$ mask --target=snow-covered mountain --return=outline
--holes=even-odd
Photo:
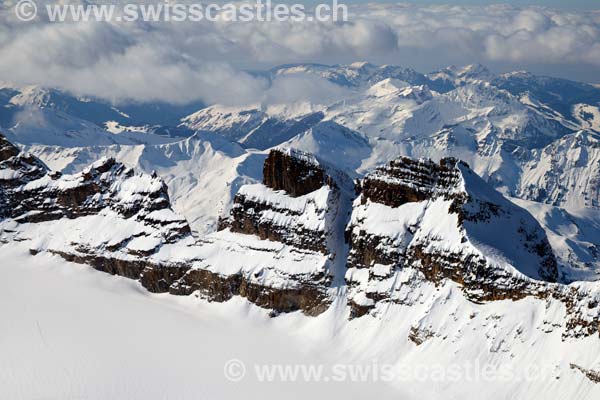
[[[287,141],[295,142],[316,123],[328,121],[357,132],[369,139],[370,155],[362,152],[349,163],[347,157],[337,157],[346,171],[349,164],[355,165],[354,172],[361,174],[394,158],[399,154],[414,157],[428,157],[436,159],[448,156],[457,157],[467,161],[477,173],[505,194],[557,205],[572,205],[594,207],[594,196],[584,194],[597,192],[595,162],[579,163],[584,175],[593,178],[579,183],[577,190],[564,190],[548,182],[539,182],[544,189],[536,191],[529,186],[534,176],[547,175],[562,176],[572,172],[562,164],[550,166],[541,159],[543,154],[556,154],[554,150],[572,135],[589,137],[593,141],[598,129],[595,117],[600,99],[600,90],[591,85],[518,73],[496,76],[484,67],[478,65],[461,68],[452,67],[426,75],[396,67],[378,67],[368,64],[359,63],[346,66],[300,65],[279,67],[270,71],[274,76],[296,74],[313,74],[338,84],[352,87],[354,94],[330,105],[318,107],[305,117],[278,112],[269,112],[269,107],[236,108],[215,106],[200,111],[184,120],[184,125],[190,128],[209,131],[238,142],[248,148],[267,149]],[[576,163],[572,150],[564,163]],[[304,150],[320,153],[312,143]],[[444,82],[443,90],[431,82]],[[303,121],[303,126],[297,128],[297,121]],[[525,90],[529,81],[532,90]]]
[[[17,142],[31,144],[50,144],[64,146],[83,146],[93,144],[105,145],[114,143],[133,144],[143,142],[166,142],[165,136],[188,136],[192,133],[183,127],[177,127],[180,119],[203,105],[199,103],[180,105],[157,103],[122,103],[118,107],[102,100],[75,96],[59,90],[33,85],[21,87],[5,83],[0,85],[0,125],[8,134],[13,133]],[[117,137],[113,134],[122,132],[128,133]]]
[[[102,157],[111,157],[148,173],[155,171],[166,181],[174,209],[187,217],[193,231],[203,234],[215,231],[219,217],[227,214],[233,203],[234,195],[242,184],[261,181],[261,164],[269,148],[282,145],[310,152],[353,177],[359,177],[401,155],[433,158],[456,157],[466,161],[475,172],[501,192],[515,198],[567,208],[565,212],[570,215],[587,214],[582,209],[597,209],[599,185],[595,130],[580,125],[537,99],[529,92],[497,88],[496,83],[518,78],[522,83],[525,77],[520,73],[495,76],[481,66],[449,69],[428,75],[453,86],[442,94],[423,84],[413,85],[400,75],[401,68],[379,67],[356,64],[352,66],[310,66],[284,67],[279,73],[319,73],[326,77],[334,73],[354,76],[353,95],[328,106],[307,107],[308,114],[296,113],[301,107],[273,106],[227,107],[216,105],[198,111],[182,119],[181,127],[198,132],[194,136],[182,139],[137,132],[106,133],[91,123],[92,130],[81,129],[61,130],[60,124],[35,123],[35,118],[25,118],[35,129],[14,127],[6,131],[7,138],[22,145],[54,169],[69,173],[77,172]],[[568,241],[563,252],[572,266],[579,265],[587,272],[599,263],[594,249],[600,244],[593,235],[585,235],[584,241]],[[567,102],[589,101],[598,90],[590,85],[525,75],[536,89],[569,87],[564,96]],[[381,70],[396,70],[396,78],[381,74]],[[547,228],[550,235],[556,232],[551,228]]]
[[[285,289],[286,303],[259,297],[249,300],[278,312],[301,309],[310,314],[321,313],[332,301],[328,289],[332,284],[339,285],[344,275],[351,289],[355,278],[371,268],[379,281],[407,268],[419,270],[427,281],[450,279],[462,284],[467,297],[481,301],[525,297],[541,291],[563,290],[543,282],[561,282],[570,265],[557,262],[544,230],[528,212],[512,203],[490,187],[464,163],[448,158],[435,165],[432,161],[400,158],[353,183],[347,175],[310,154],[291,149],[271,151],[264,161],[262,183],[241,186],[235,196],[229,216],[219,221],[218,232],[194,240],[187,221],[172,211],[165,184],[155,175],[141,175],[110,158],[104,158],[72,176],[51,172],[35,157],[22,152],[2,137],[2,214],[6,240],[31,241],[32,252],[48,251],[129,277],[151,280],[149,290],[186,294],[197,289],[222,300],[236,294],[252,296],[257,294],[241,292],[229,275],[273,293]],[[391,297],[390,288],[371,297],[368,280],[358,293],[348,296],[354,315],[362,315],[378,301]],[[599,327],[577,315],[582,328],[564,334],[594,334]],[[214,293],[214,284],[231,286]],[[173,272],[164,278],[164,268]]]
[[[245,106],[212,105],[181,114],[174,112],[160,120],[135,119],[123,108],[36,87],[1,89],[0,185],[0,247],[57,256],[110,273],[134,279],[151,292],[198,297],[219,303],[240,297],[273,316],[301,311],[319,324],[333,324],[345,346],[379,358],[392,355],[408,365],[420,358],[448,363],[460,352],[493,364],[533,362],[552,365],[552,382],[527,386],[497,386],[499,396],[532,396],[566,384],[565,396],[597,391],[600,314],[600,140],[599,124],[600,90],[590,85],[521,73],[495,75],[483,66],[451,67],[425,75],[400,67],[358,64],[329,66],[308,64],[282,66],[260,73],[269,79],[295,74],[314,75],[346,88],[344,97],[329,104],[252,104]],[[352,338],[358,327],[371,339],[359,342]]]
[[[510,366],[512,374],[525,373],[521,363],[552,366],[550,374],[523,386],[491,383],[502,396],[508,393],[535,395],[560,379],[562,394],[596,391],[598,333],[600,326],[600,288],[596,282],[563,283],[567,266],[555,255],[544,229],[526,210],[504,198],[461,161],[447,158],[439,162],[402,157],[354,182],[342,171],[310,154],[292,149],[271,150],[263,163],[262,182],[239,187],[228,216],[220,220],[218,231],[207,235],[192,235],[185,219],[172,211],[165,184],[155,175],[141,174],[107,157],[73,175],[51,172],[42,162],[3,139],[0,143],[1,203],[0,248],[27,248],[31,254],[55,254],[69,261],[87,264],[101,271],[134,279],[151,292],[198,296],[214,302],[224,302],[239,296],[267,311],[271,317],[299,310],[315,319],[315,327],[335,323],[344,345],[365,354],[417,366],[415,359],[435,359],[447,365],[461,353],[461,359]],[[428,393],[420,382],[410,388]],[[356,339],[357,328],[370,340]],[[467,386],[457,392],[468,396]]]
[[[279,66],[268,71],[267,75],[272,79],[277,76],[285,75],[302,74],[314,75],[332,82],[341,86],[354,87],[358,88],[371,85],[386,79],[395,79],[407,82],[413,85],[426,85],[433,90],[440,92],[446,92],[454,87],[453,83],[434,77],[432,78],[425,74],[420,73],[410,68],[389,65],[379,66],[374,65],[367,62],[356,62],[348,65],[336,65],[332,66],[317,64],[295,64]]]

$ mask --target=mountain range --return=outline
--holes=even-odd
[[[98,99],[84,99],[52,88],[4,86],[0,91],[0,245],[25,246],[31,254],[49,253],[108,273],[134,279],[150,292],[199,297],[219,303],[240,296],[274,316],[297,311],[316,319],[333,314],[345,321],[367,321],[380,329],[393,329],[396,337],[411,345],[409,358],[437,354],[446,361],[459,351],[493,362],[553,364],[553,382],[499,389],[517,396],[543,392],[558,384],[566,397],[580,390],[599,392],[600,272],[600,89],[592,85],[518,72],[496,75],[482,66],[452,67],[426,74],[402,67],[355,63],[347,65],[290,64],[254,73],[268,81],[291,75],[313,76],[340,87],[344,96],[328,104],[312,101],[231,105],[110,104]]]

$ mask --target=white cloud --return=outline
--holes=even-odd
[[[35,83],[62,88],[78,93],[98,96],[117,101],[125,99],[183,102],[199,99],[209,102],[237,103],[264,100],[265,96],[273,96],[265,80],[241,71],[241,69],[293,62],[346,62],[359,59],[416,66],[440,66],[449,64],[474,62],[508,64],[519,70],[524,65],[547,64],[600,67],[600,12],[568,12],[536,7],[523,9],[506,5],[486,7],[444,6],[423,7],[410,5],[371,4],[350,6],[350,23],[223,22],[147,23],[49,23],[41,21],[26,23],[16,22],[9,7],[0,13],[0,79],[17,83]],[[284,82],[279,85],[295,86],[300,99],[312,88],[323,87],[321,83]]]

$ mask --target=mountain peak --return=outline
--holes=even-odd
[[[373,96],[378,97],[382,97],[399,93],[403,89],[410,85],[406,82],[393,78],[387,78],[373,84],[367,91],[367,94]]]

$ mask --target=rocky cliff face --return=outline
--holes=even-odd
[[[356,202],[351,222],[347,234],[350,244],[348,284],[354,286],[354,269],[372,269],[370,275],[378,279],[392,275],[394,269],[415,265],[429,281],[438,281],[445,278],[452,279],[463,284],[466,277],[474,276],[474,282],[482,282],[479,271],[495,271],[494,267],[486,268],[485,256],[472,247],[465,226],[466,222],[486,221],[500,212],[502,205],[491,203],[469,195],[462,172],[469,168],[453,159],[444,159],[438,165],[428,160],[415,160],[401,158],[365,177],[362,186],[362,192]],[[556,274],[555,263],[548,273]],[[380,297],[387,294],[375,294],[371,296]],[[375,305],[366,299],[365,304]],[[547,256],[552,260],[550,252]]]
[[[158,177],[138,173],[111,158],[102,159],[78,174],[64,175],[49,172],[39,160],[22,152],[0,136],[2,156],[0,174],[3,183],[0,193],[2,240],[31,240],[31,253],[49,251],[68,260],[88,264],[101,271],[138,280],[150,291],[186,295],[196,292],[212,301],[224,301],[239,295],[260,306],[281,312],[301,310],[308,314],[316,314],[325,310],[330,302],[327,292],[331,279],[328,240],[336,216],[338,192],[333,182],[313,160],[304,159],[302,155],[289,153],[287,173],[298,177],[305,173],[305,181],[316,185],[315,172],[319,173],[320,184],[312,192],[300,195],[289,186],[289,180],[275,170],[264,181],[284,183],[284,189],[292,190],[294,197],[283,190],[275,191],[265,185],[249,185],[241,189],[230,218],[223,220],[222,231],[198,240],[192,237],[188,223],[171,209],[166,186]]]
[[[309,154],[292,150],[272,150],[266,160],[263,169],[263,184],[246,185],[241,187],[234,199],[234,204],[228,217],[221,220],[219,225],[220,235],[232,235],[234,240],[242,242],[249,240],[259,242],[261,247],[266,245],[260,241],[268,241],[267,246],[276,245],[280,250],[269,256],[281,260],[271,268],[276,275],[287,277],[286,285],[292,285],[298,288],[296,295],[287,294],[288,301],[298,304],[305,304],[298,307],[312,314],[324,311],[331,300],[327,294],[330,285],[335,274],[333,270],[334,260],[340,261],[344,254],[337,254],[344,223],[347,216],[342,212],[345,198],[340,186],[345,183],[340,181],[339,172],[334,171],[335,177],[328,173],[327,168]],[[281,256],[284,251],[303,256],[304,260],[297,258],[286,261]],[[318,263],[311,266],[300,266],[311,258]],[[319,299],[324,304],[318,305],[315,299]],[[310,273],[300,272],[305,270],[309,267]],[[276,311],[291,310],[287,307]]]
[[[361,316],[386,303],[411,304],[416,287],[426,282],[438,286],[449,280],[458,283],[467,298],[477,303],[508,299],[517,300],[529,297],[561,300],[568,310],[567,335],[588,335],[598,332],[598,316],[600,309],[594,299],[598,298],[598,292],[592,295],[585,289],[555,284],[559,276],[557,262],[543,230],[532,216],[491,189],[463,163],[453,159],[444,159],[438,164],[425,160],[413,160],[401,158],[365,177],[362,184],[362,191],[354,204],[353,213],[346,235],[350,244],[346,281],[349,289],[349,303],[354,317]]]
[[[512,267],[534,278],[554,282],[558,277],[557,263],[544,232],[535,219],[491,189],[472,172],[467,165],[451,158],[443,159],[437,164],[429,160],[415,160],[400,158],[366,176],[361,185],[362,191],[355,205],[352,221],[347,233],[351,246],[349,267],[364,268],[376,264],[401,263],[407,256],[407,250],[414,256],[424,256],[433,244],[448,252],[456,251],[464,252],[472,240],[502,250],[507,234],[512,235],[511,247],[503,249],[508,260],[512,257],[520,258]],[[434,274],[449,275],[440,270]],[[487,231],[488,228],[495,228],[497,232]]]
[[[275,150],[270,152],[263,166],[263,184],[268,187],[274,190],[284,190],[290,197],[298,197],[313,192],[326,184],[330,186],[334,185],[333,179],[326,174],[323,168],[313,156],[307,153],[291,149],[285,150]]]
[[[416,202],[440,196],[450,197],[461,194],[459,185],[461,178],[460,173],[456,167],[458,160],[451,158],[442,159],[439,165],[429,160],[415,160],[405,157],[400,157],[399,159],[392,161],[385,167],[380,168],[365,177],[362,182],[362,203],[365,204],[368,200],[394,208],[409,202]]]
[[[558,302],[564,306],[563,335],[576,337],[594,335],[599,331],[600,289],[593,284],[560,284],[559,266],[542,228],[532,216],[493,190],[463,163],[451,158],[438,162],[400,158],[356,181],[356,193],[348,194],[348,178],[308,154],[290,150],[273,150],[265,160],[263,184],[243,185],[237,194],[230,215],[221,220],[219,231],[201,238],[193,237],[185,219],[172,212],[165,184],[158,177],[140,174],[111,159],[103,159],[76,175],[53,174],[35,158],[23,153],[0,136],[0,162],[1,200],[0,243],[28,241],[31,252],[49,251],[72,261],[88,264],[99,270],[138,280],[150,291],[184,295],[195,293],[212,301],[225,301],[238,295],[275,313],[300,310],[311,316],[324,312],[338,295],[345,296],[351,317],[375,316],[389,304],[409,305],[418,303],[423,291],[453,283],[467,300],[478,303],[529,298],[542,302]],[[415,326],[411,334],[415,343],[421,343],[433,334],[430,328]]]
[[[249,185],[243,186],[234,198],[234,203],[229,218],[221,220],[220,229],[228,228],[233,232],[258,236],[262,240],[266,239],[326,254],[330,252],[326,243],[334,228],[340,199],[340,191],[333,178],[329,176],[315,158],[308,154],[291,150],[273,150],[265,161],[263,171],[263,184]]]
[[[157,177],[137,173],[133,170],[110,158],[101,159],[80,173],[73,175],[63,175],[49,172],[45,166],[36,158],[21,152],[1,137],[3,159],[0,165],[2,173],[2,195],[6,202],[1,212],[5,218],[10,218],[19,223],[29,223],[44,222],[62,219],[73,219],[101,214],[113,214],[114,219],[133,220],[146,228],[146,232],[141,232],[123,241],[105,243],[110,250],[125,248],[133,241],[141,242],[144,235],[151,239],[147,241],[157,246],[144,249],[129,246],[128,251],[147,253],[154,251],[161,243],[172,243],[190,234],[190,229],[185,219],[175,214],[171,209],[166,185]]]
[[[0,170],[2,173],[0,176],[0,188],[3,192],[19,186],[30,181],[43,177],[48,171],[47,167],[43,163],[33,156],[27,153],[23,153],[15,146],[7,140],[4,136],[0,135]]]

